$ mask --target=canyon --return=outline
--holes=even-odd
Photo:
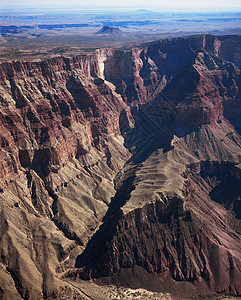
[[[0,299],[71,299],[70,294],[78,299],[104,299],[92,292],[90,285],[111,286],[145,289],[154,293],[164,293],[175,299],[183,299],[221,295],[241,296],[241,127],[240,123],[241,111],[241,36],[230,36],[199,35],[157,41],[129,50],[108,48],[98,49],[93,53],[71,57],[61,56],[38,60],[1,62],[0,67],[0,237]]]

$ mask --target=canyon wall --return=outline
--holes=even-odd
[[[47,60],[27,62],[17,61],[2,63],[0,67],[0,200],[1,204],[0,251],[0,294],[3,299],[46,299],[68,297],[70,287],[69,280],[91,280],[159,291],[171,292],[175,295],[207,295],[224,292],[236,295],[241,295],[240,271],[241,267],[240,194],[239,190],[241,153],[240,120],[241,87],[240,60],[237,54],[240,47],[240,37],[219,37],[205,35],[157,41],[129,51],[114,49],[100,49],[91,54],[71,58],[55,57]]]

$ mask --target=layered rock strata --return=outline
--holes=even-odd
[[[240,45],[240,37],[219,37],[205,35],[159,41],[128,51],[113,49],[99,49],[94,54],[72,58],[58,57],[42,61],[24,62],[8,62],[0,64],[0,166],[0,200],[1,204],[0,249],[0,294],[3,299],[46,299],[68,297],[72,288],[69,279],[91,279],[103,282],[142,287],[154,291],[171,292],[175,295],[207,295],[224,292],[236,295],[241,295],[241,271],[240,183],[241,141],[239,120],[240,110],[240,59],[236,56]]]

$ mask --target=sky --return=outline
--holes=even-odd
[[[64,7],[76,6],[81,7],[81,6],[98,7],[107,7],[105,6],[114,7],[138,7],[142,8],[157,7],[167,7],[188,8],[192,8],[199,7],[208,9],[210,7],[219,9],[221,7],[231,8],[234,7],[241,7],[241,0],[198,0],[200,1],[192,0],[0,0],[0,6],[7,6],[12,7],[16,6],[47,7]]]

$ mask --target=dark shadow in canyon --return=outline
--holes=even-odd
[[[103,223],[100,227],[98,231],[96,232],[88,243],[83,253],[76,258],[75,267],[79,268],[84,267],[92,267],[98,263],[97,260],[95,263],[95,258],[104,256],[105,246],[109,241],[111,241],[116,230],[116,227],[122,214],[120,209],[126,202],[130,197],[131,192],[135,189],[134,183],[135,175],[133,174],[129,176],[124,181],[114,197],[112,199],[108,210],[106,214],[103,219]],[[97,255],[93,255],[94,252]],[[102,276],[106,276],[103,273]]]
[[[200,175],[212,188],[209,194],[210,198],[217,203],[221,204],[228,210],[232,212],[236,218],[241,219],[241,182],[240,178],[241,172],[240,168],[233,163],[229,162],[206,161],[202,161],[200,164]]]

